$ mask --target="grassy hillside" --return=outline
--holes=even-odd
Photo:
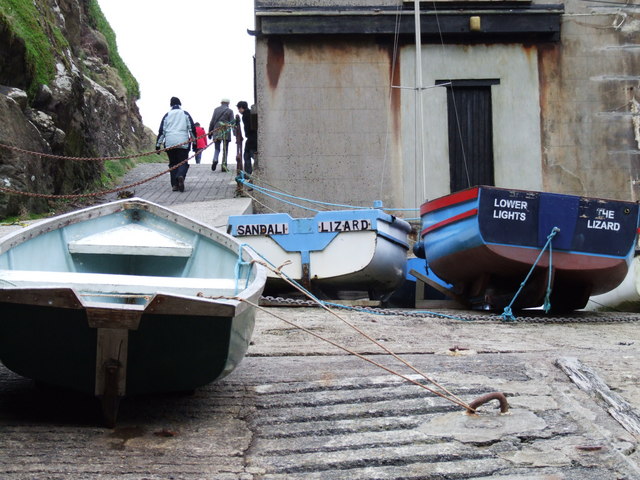
[[[91,27],[101,32],[106,38],[109,50],[109,57],[110,63],[118,72],[126,88],[130,98],[137,99],[140,97],[139,85],[137,81],[131,73],[120,56],[117,49],[116,35],[110,26],[99,6],[97,0],[88,0],[88,8],[89,20]]]
[[[31,77],[28,89],[28,94],[32,97],[40,84],[49,84],[54,79],[56,59],[55,51],[62,51],[68,44],[59,30],[52,21],[52,12],[40,12],[33,1],[26,0],[1,0],[0,5],[0,20],[8,26],[13,36],[21,40],[25,44],[27,69]],[[51,32],[50,36],[45,32]]]
[[[57,62],[67,63],[67,59],[61,52],[67,51],[71,47],[57,25],[54,11],[46,1],[20,0],[1,0],[0,5],[0,21],[9,27],[12,36],[22,41],[25,45],[27,70],[30,76],[30,80],[27,91],[31,98],[41,84],[49,84],[53,81],[55,74],[55,66]],[[115,34],[108,23],[99,6],[97,0],[88,0],[88,22],[91,27],[101,32],[107,40],[109,51],[109,62],[118,72],[130,98],[139,99],[139,85],[118,54]]]

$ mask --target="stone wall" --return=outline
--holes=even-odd
[[[609,198],[639,200],[638,183],[640,176],[640,136],[637,131],[640,76],[640,13],[637,7],[621,5],[614,8],[601,4],[571,0],[566,3],[562,26],[562,44],[540,49],[540,102],[541,110],[543,179],[545,190]]]

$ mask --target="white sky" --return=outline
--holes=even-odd
[[[214,108],[220,105],[220,100],[225,97],[231,100],[231,108],[237,113],[235,106],[239,100],[246,100],[250,106],[253,102],[253,58],[255,51],[255,39],[246,32],[254,29],[254,0],[98,0],[104,14],[116,34],[119,53],[140,85],[141,97],[137,103],[145,125],[157,133],[161,119],[168,109],[171,96],[179,97],[183,107],[206,130]]]

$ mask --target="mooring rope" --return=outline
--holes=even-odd
[[[416,382],[403,375],[398,374],[403,378],[419,385],[433,393],[461,406],[470,411],[476,411],[458,397],[443,386],[375,339],[355,325],[339,315],[309,291],[287,275],[282,270],[289,262],[277,267],[249,244],[243,244],[241,248],[245,247],[251,250],[264,261],[254,260],[254,262],[263,266],[277,275],[287,283],[299,291],[329,313],[372,343],[401,363],[446,393],[438,392],[418,382]],[[313,332],[309,331],[307,332],[335,346],[377,365],[377,363],[340,345]],[[385,367],[381,367],[390,372],[397,373]]]
[[[544,303],[545,313],[548,313],[551,307],[550,300],[551,291],[552,261],[552,250],[551,243],[556,234],[561,231],[558,227],[554,226],[548,236],[545,244],[519,288],[509,304],[505,307],[501,317],[507,321],[513,321],[516,319],[512,312],[512,306],[526,284],[541,258],[545,250],[549,248],[550,251],[548,272],[549,276],[547,289]]]
[[[276,318],[293,327],[311,335],[329,344],[369,363],[428,391],[433,394],[459,406],[463,407],[466,411],[475,412],[474,408],[454,395],[449,393],[450,396],[444,393],[438,391],[414,379],[348,348],[307,328],[297,324],[265,308],[246,299],[237,297],[233,297],[233,299],[242,301]],[[446,389],[407,363],[398,356],[389,350],[390,354],[395,358],[401,361],[428,381],[448,392]],[[230,298],[228,297],[209,297],[212,298]],[[332,310],[326,309],[333,314],[336,315]],[[345,320],[343,320],[348,325],[352,325]]]
[[[285,193],[277,190],[264,187],[250,181],[253,178],[243,171],[237,172],[236,181],[274,199],[293,206],[318,213],[322,211],[318,209],[292,202],[284,199],[287,198],[312,204],[329,207],[333,207],[356,210],[361,210],[375,208],[379,208],[374,206],[363,206],[325,202]],[[381,207],[378,209],[385,211],[416,211],[419,209],[413,208],[399,208]]]

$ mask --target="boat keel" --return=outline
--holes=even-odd
[[[100,397],[103,417],[105,424],[108,428],[114,428],[116,423],[117,415],[120,402],[122,397],[119,393],[119,384],[120,372],[123,367],[121,363],[114,359],[110,359],[104,363],[103,367],[104,375],[104,392]]]

